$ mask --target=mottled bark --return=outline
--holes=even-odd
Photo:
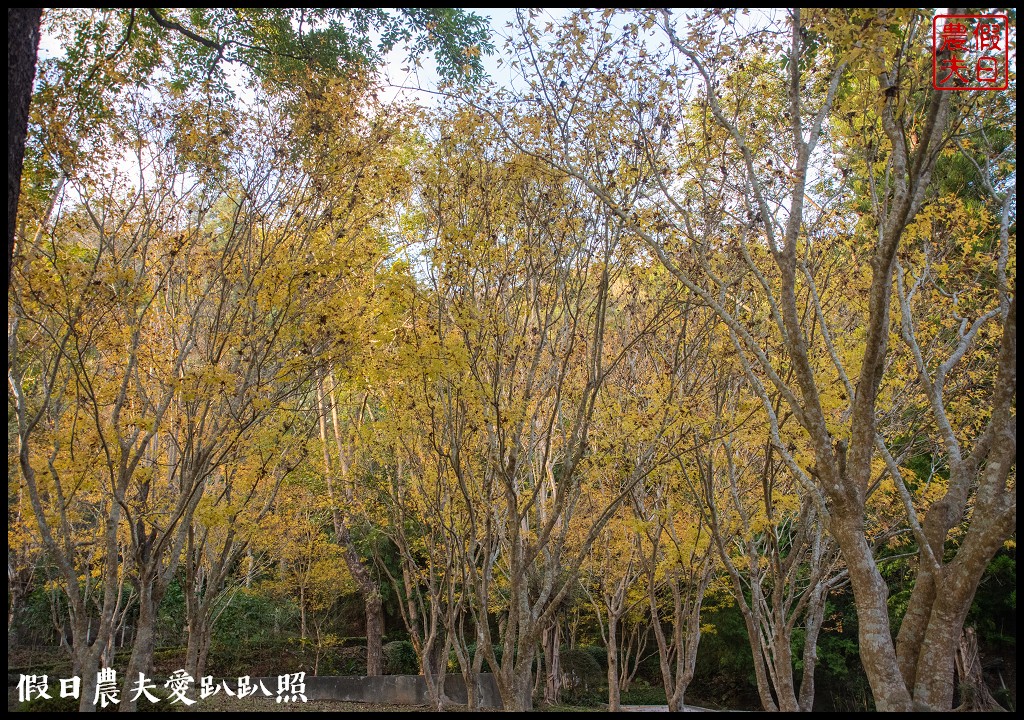
[[[212,641],[212,635],[214,627],[213,622],[201,612],[196,612],[190,616],[187,625],[187,638],[185,670],[194,678],[199,678],[203,675]]]
[[[94,701],[97,684],[97,674],[100,667],[100,656],[101,652],[99,647],[92,647],[74,653],[73,668],[73,674],[81,676],[81,683],[78,712],[97,712],[97,705]]]
[[[151,577],[143,577],[139,581],[138,616],[136,626],[136,632],[131,655],[123,679],[123,686],[120,699],[119,712],[136,712],[138,700],[133,700],[131,690],[142,672],[148,677],[152,677],[153,657],[156,646],[156,624],[159,606],[165,589]]]
[[[859,653],[870,683],[877,710],[906,712],[912,710],[910,694],[898,671],[895,649],[891,635],[887,603],[888,587],[878,570],[871,547],[865,536],[861,513],[837,508],[833,513],[830,529],[843,553],[857,605]]]
[[[560,664],[561,630],[560,624],[556,616],[542,634],[542,642],[545,670],[544,702],[549,705],[560,704],[561,696],[561,668]]]
[[[799,710],[803,712],[812,712],[815,692],[815,675],[817,656],[817,643],[824,616],[827,592],[824,583],[819,583],[811,590],[812,598],[808,605],[804,621],[805,636],[802,655],[803,665],[799,695]]]

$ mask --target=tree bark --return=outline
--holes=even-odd
[[[888,587],[875,562],[872,549],[865,536],[862,513],[858,510],[840,509],[833,513],[830,528],[841,549],[848,568],[857,608],[860,656],[869,681],[878,711],[909,711],[911,707],[910,694],[898,670],[895,650],[891,635],[887,604]]]
[[[620,711],[621,695],[619,672],[619,656],[617,632],[619,623],[619,616],[609,612],[607,646],[608,668],[607,674],[609,691],[609,712],[616,712]]]
[[[561,680],[560,657],[561,635],[561,628],[556,615],[542,635],[542,641],[546,672],[546,678],[544,696],[545,704],[554,705],[560,703]]]
[[[8,284],[10,283],[23,162],[29,110],[36,68],[42,8],[30,8],[10,7],[8,11],[8,220],[9,229],[8,250]]]
[[[123,688],[120,699],[119,712],[135,712],[137,708],[137,700],[131,700],[130,688],[135,685],[140,673],[144,673],[148,678],[151,674],[156,642],[156,625],[158,609],[163,595],[164,588],[158,587],[157,579],[143,575],[139,581],[139,614],[136,627],[136,634],[132,651],[123,681]]]

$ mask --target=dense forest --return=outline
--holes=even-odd
[[[190,676],[422,674],[433,706],[445,707],[444,675],[492,672],[506,710],[643,703],[789,711],[1015,709],[1016,366],[1015,73],[1003,91],[935,90],[932,75],[952,50],[933,48],[932,11],[896,9],[515,12],[506,28],[459,9],[119,9],[9,10],[8,601],[9,672],[81,677],[80,710],[93,710],[98,670],[116,669],[123,710],[146,709],[128,693],[138,677]],[[411,67],[434,66],[439,80],[421,103],[395,98],[380,71],[397,52]],[[40,36],[61,47],[35,60]]]

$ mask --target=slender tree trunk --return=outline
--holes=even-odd
[[[439,711],[449,702],[444,689],[447,668],[448,652],[450,645],[449,638],[445,632],[430,632],[424,646],[424,651],[421,656],[421,671],[425,679],[430,705]]]
[[[607,674],[609,694],[609,712],[618,712],[620,708],[621,696],[619,668],[618,630],[619,616],[613,613],[609,613],[607,647],[608,669]]]
[[[464,618],[459,618],[458,623],[454,617],[448,616],[449,633],[466,689],[467,697],[467,709],[472,712],[478,708],[479,700],[478,682],[483,665],[484,654],[477,649],[470,658],[469,650],[464,631]],[[477,648],[479,648],[481,632],[477,631]]]
[[[823,621],[827,596],[827,589],[820,583],[812,592],[812,597],[806,610],[804,647],[802,652],[803,666],[799,695],[799,710],[803,712],[812,712],[815,692],[815,675],[817,656],[817,646],[818,638]]]
[[[97,684],[97,675],[100,665],[99,657],[100,653],[99,648],[89,647],[83,651],[74,653],[74,663],[73,674],[80,676],[82,680],[80,689],[81,693],[79,700],[79,712],[94,712],[98,709],[94,700]]]
[[[152,665],[156,642],[156,625],[159,606],[163,593],[163,588],[159,588],[154,580],[146,575],[140,577],[138,606],[139,611],[133,648],[125,674],[119,708],[119,712],[136,712],[138,702],[131,700],[130,688],[134,686],[141,672],[148,677],[152,674]]]
[[[207,613],[201,609],[197,609],[188,619],[185,670],[194,678],[198,680],[205,670],[205,664],[212,641],[213,624]]]
[[[666,695],[666,699],[670,712],[679,712],[678,699],[671,664],[671,649],[662,626],[657,601],[658,587],[652,566],[648,578],[648,596],[652,619],[652,627],[658,647],[659,661],[659,666]]]
[[[513,706],[505,708],[519,712],[533,710],[533,677],[532,668],[535,652],[533,643],[521,643],[520,648],[522,655],[516,662],[511,685],[513,690]],[[509,653],[514,650],[510,647],[506,647],[505,652]]]
[[[771,656],[769,660],[773,669],[776,691],[780,712],[798,712],[799,706],[796,695],[792,658],[791,633],[777,632],[772,639],[772,644],[770,648]],[[784,622],[781,618],[775,617],[776,627],[781,629]]]
[[[326,418],[329,404],[336,423],[337,416],[333,409],[333,393],[329,393],[326,399],[322,380],[317,383],[317,391],[320,408],[320,429],[324,452],[325,469],[329,495],[332,502],[332,518],[338,543],[342,546],[347,566],[363,598],[366,618],[367,660],[366,676],[377,676],[383,674],[383,644],[384,620],[381,595],[378,584],[360,558],[351,538],[347,524],[338,507],[340,497],[336,495],[330,463]],[[335,423],[334,430],[343,475],[347,474],[340,441],[340,431]]]
[[[364,601],[364,609],[366,617],[367,661],[366,676],[383,675],[383,648],[384,619],[381,595],[377,584],[359,558],[346,527],[342,522],[337,529],[343,546],[346,563],[356,582]]]
[[[8,253],[8,285],[10,283],[23,162],[29,110],[36,68],[42,8],[8,7],[8,222],[9,230]]]

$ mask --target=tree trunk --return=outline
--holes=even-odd
[[[213,625],[206,613],[198,609],[188,620],[187,640],[185,669],[191,676],[197,680],[202,677],[212,640]]]
[[[957,708],[958,711],[1003,711],[1004,709],[991,694],[984,680],[978,649],[976,633],[973,628],[966,628],[962,634],[956,654],[956,671],[959,682],[959,692],[960,704]]]
[[[8,217],[9,232],[8,253],[8,284],[10,284],[14,245],[28,118],[36,67],[42,8],[9,7],[8,12]]]
[[[332,516],[337,542],[343,547],[346,564],[363,598],[366,617],[367,662],[366,676],[378,676],[383,674],[383,641],[384,623],[381,594],[377,583],[361,560],[351,538],[347,524],[338,507],[340,498],[336,496],[330,459],[326,417],[329,409],[334,419],[334,432],[343,477],[346,473],[346,467],[334,403],[333,392],[325,393],[322,378],[316,385],[320,416],[320,429],[328,491],[332,506]]]
[[[651,610],[652,624],[658,648],[659,666],[666,695],[666,699],[670,712],[679,712],[679,707],[674,678],[671,666],[671,649],[665,635],[658,609],[657,600],[658,588],[653,569],[649,572],[648,583],[648,596]]]
[[[457,632],[457,627],[461,630],[463,626],[461,622],[456,624],[453,618],[449,618],[449,633],[466,689],[467,695],[467,710],[474,711],[478,709],[479,699],[479,691],[478,686],[480,674],[482,670],[484,655],[477,649],[470,658],[468,645],[464,632]],[[477,640],[477,648],[479,648],[481,634],[478,629],[476,636]]]
[[[812,712],[815,692],[815,675],[817,655],[817,643],[824,616],[827,596],[827,592],[824,585],[820,584],[812,590],[812,597],[806,610],[805,623],[805,636],[802,656],[803,660],[803,668],[799,696],[799,710],[803,712]]]
[[[546,678],[544,696],[545,704],[554,705],[560,702],[561,679],[560,660],[561,630],[558,620],[553,620],[542,636],[543,649],[546,669]]]
[[[511,708],[507,704],[505,709],[520,712],[533,710],[533,676],[532,672],[533,656],[533,647],[531,643],[523,656],[529,656],[520,658],[515,664],[514,674],[512,680],[513,695]],[[506,652],[512,652],[512,648],[506,648]]]
[[[429,704],[439,711],[449,702],[444,688],[447,671],[448,650],[450,645],[449,638],[446,633],[434,631],[425,639],[421,656],[421,671],[425,680]]]
[[[866,538],[863,526],[863,513],[859,510],[838,509],[832,513],[831,530],[839,545],[849,570],[850,579],[857,605],[860,656],[879,712],[906,712],[911,710],[910,694],[904,683],[897,664],[895,650],[891,635],[887,604],[888,588],[875,563],[871,547]]]
[[[791,636],[787,633],[780,633],[772,639],[773,666],[775,675],[777,696],[779,700],[779,711],[784,712],[796,712],[800,709],[797,701],[792,660]]]
[[[962,634],[964,621],[972,603],[979,583],[990,558],[997,552],[1006,533],[1012,532],[1012,528],[1001,527],[996,523],[985,531],[978,527],[986,522],[976,518],[955,559],[944,568],[941,593],[937,594],[920,651],[913,694],[916,709],[945,710],[952,709],[954,664]],[[980,503],[975,512],[985,512]]]
[[[132,701],[130,690],[136,683],[141,672],[148,677],[152,674],[152,664],[156,641],[156,625],[158,609],[163,592],[155,587],[155,583],[144,575],[139,584],[139,612],[132,652],[124,677],[119,712],[135,712],[137,708],[137,701]]]
[[[617,630],[618,630],[619,618],[616,614],[609,614],[607,647],[608,667],[607,673],[609,696],[609,712],[616,712],[620,711],[621,695],[619,672],[619,656]]]
[[[381,595],[377,583],[360,559],[344,522],[337,515],[335,528],[338,541],[343,547],[346,564],[356,583],[363,598],[366,618],[367,661],[366,676],[383,675],[383,650],[384,618]]]
[[[373,586],[364,590],[364,605],[366,613],[367,651],[367,676],[377,676],[383,674],[383,658],[382,641],[384,630],[384,622],[381,595],[375,584]]]
[[[79,712],[96,712],[97,705],[93,702],[97,685],[97,675],[99,668],[99,648],[90,647],[81,652],[74,651],[74,665],[73,674],[78,675],[82,678],[79,701]]]

